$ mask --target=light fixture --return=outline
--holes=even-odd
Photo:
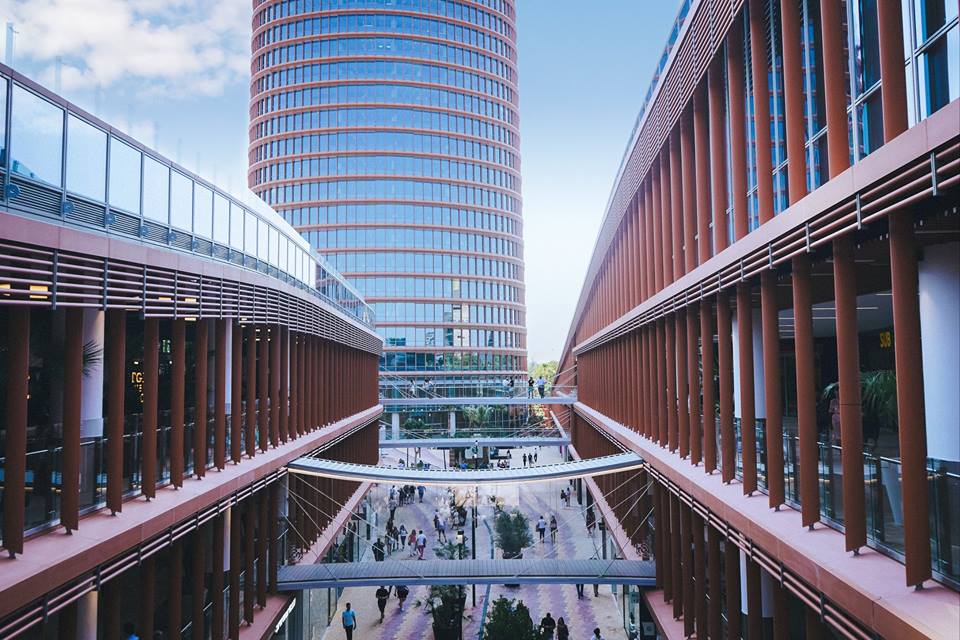
[[[465,537],[464,535],[464,531],[462,530],[458,530],[456,538],[457,538],[457,544],[460,545],[464,544]]]

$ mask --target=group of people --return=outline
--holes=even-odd
[[[540,398],[545,398],[546,380],[542,375],[535,380],[532,376],[528,378],[528,398],[535,398],[535,388]]]
[[[558,523],[555,515],[551,515],[549,525],[542,514],[540,516],[536,524],[536,529],[538,533],[540,543],[544,543],[546,530],[549,526],[551,541],[553,543],[557,543]]]
[[[529,454],[525,453],[522,455],[523,465],[524,467],[528,467],[529,462],[529,466],[533,466],[537,463],[538,457],[538,453],[539,452],[535,451]]]
[[[539,631],[540,637],[550,640],[570,640],[570,630],[563,617],[553,618],[549,611],[541,620],[539,624]],[[604,640],[599,628],[594,628],[593,634],[589,640]]]

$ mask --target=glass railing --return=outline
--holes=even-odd
[[[311,248],[308,242],[276,212],[247,190],[242,197],[232,196],[7,67],[0,64],[0,91],[5,99],[0,105],[5,134],[0,135],[0,171],[3,181],[0,202],[8,209],[195,254],[257,271],[310,292],[372,328],[375,315],[356,290]]]
[[[436,384],[402,377],[388,377],[381,375],[379,385],[381,399],[388,400],[411,398],[546,398],[576,398],[577,387],[544,384],[542,394],[539,386],[529,387],[526,380],[515,380],[513,386],[499,381],[445,384],[441,383]]]

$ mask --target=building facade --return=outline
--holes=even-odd
[[[122,639],[133,633],[142,638],[261,638],[299,604],[275,590],[277,566],[328,553],[353,555],[366,484],[287,477],[285,463],[305,454],[366,463],[377,461],[377,366],[381,345],[368,307],[280,216],[261,203],[236,199],[10,69],[0,65],[2,139],[0,217],[0,469],[3,520],[0,530],[0,638]]]
[[[403,0],[396,2],[313,0],[254,0],[249,186],[287,220],[368,299],[377,316],[377,329],[386,341],[380,367],[385,379],[431,380],[431,387],[480,383],[526,373],[526,359],[515,14],[512,0]]]
[[[960,32],[956,1],[685,0],[622,161],[559,367],[562,383],[577,383],[579,401],[569,417],[576,452],[587,457],[614,451],[612,441],[642,454],[647,466],[637,478],[607,476],[596,481],[602,488],[643,492],[609,512],[622,523],[623,548],[656,558],[661,590],[643,595],[666,637],[891,637],[950,637],[960,625],[957,591],[960,586],[960,400],[960,297],[960,198]]]

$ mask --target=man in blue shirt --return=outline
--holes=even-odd
[[[355,612],[351,608],[351,603],[348,602],[345,609],[342,614],[342,623],[345,630],[347,640],[352,640],[354,631],[356,628],[357,624]]]

